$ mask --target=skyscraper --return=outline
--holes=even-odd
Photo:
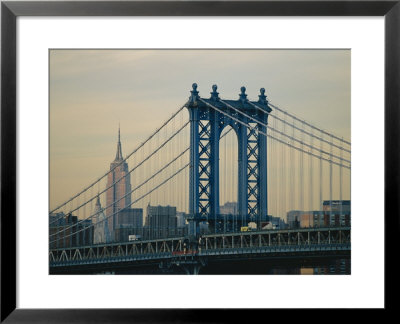
[[[117,214],[120,209],[131,206],[131,186],[128,164],[123,160],[120,136],[120,128],[118,134],[117,152],[114,161],[110,165],[110,172],[107,179],[107,187],[111,187],[106,192],[106,216],[108,219],[108,226],[113,239],[114,237],[114,231],[117,226]]]
[[[97,200],[95,205],[93,221],[94,229],[93,242],[94,244],[105,243],[109,243],[111,239],[108,225],[108,221],[104,214],[103,209],[100,202],[100,198],[101,197],[97,196]]]

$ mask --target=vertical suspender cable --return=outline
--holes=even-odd
[[[294,167],[295,163],[294,158],[294,153],[295,153],[293,148],[289,148],[290,162],[290,198],[291,210],[294,210],[295,208],[294,195],[294,184],[295,186],[294,179],[295,178]],[[295,128],[292,128],[292,132],[293,130]]]
[[[305,133],[301,132],[301,149],[302,151],[300,153],[300,192],[301,208],[300,208],[302,215],[304,212],[305,205],[304,204],[304,160],[303,162],[304,156],[303,151],[304,147],[303,146],[304,138],[304,134]],[[302,129],[304,125],[302,122]],[[301,216],[299,221],[301,221]]]
[[[329,183],[330,189],[329,187],[330,201],[330,225],[332,225],[332,217],[333,213],[332,208],[332,197],[333,185],[333,181],[332,176],[333,178],[333,173],[332,166],[333,168],[332,161],[332,153],[333,147],[334,146],[330,145],[330,155],[329,168],[330,178]],[[333,139],[331,135],[331,144]]]
[[[278,143],[277,145],[276,154],[276,161],[277,159],[276,168],[276,172],[275,170],[277,181],[276,191],[277,193],[277,200],[276,198],[277,205],[276,212],[276,216],[279,217],[281,212],[281,196],[282,184],[281,182],[282,180],[280,176],[280,170],[282,166],[281,155],[280,151],[281,147]],[[280,125],[274,125],[277,127],[274,127],[275,129]],[[281,135],[277,134],[279,138],[280,136]]]
[[[281,169],[282,193],[281,191],[282,199],[282,205],[280,218],[283,218],[285,214],[286,210],[286,147],[283,145],[281,145],[282,158]],[[286,124],[283,124],[283,132],[286,133]]]
[[[277,180],[277,176],[276,171],[278,166],[277,155],[277,148],[278,144],[274,141],[271,141],[272,151],[272,155],[271,159],[272,169],[271,175],[273,180],[273,193],[274,191],[273,200],[273,210],[274,212],[270,214],[278,217],[278,212],[277,201],[278,197],[277,188],[278,183]],[[273,121],[274,128],[276,128],[276,120]],[[270,220],[272,223],[272,218]]]
[[[286,185],[285,170],[286,166],[285,159],[285,147],[284,145],[280,145],[281,157],[281,162],[279,166],[281,170],[280,175],[281,190],[280,193],[281,199],[280,197],[281,203],[281,211],[279,217],[280,218],[282,218],[285,213],[285,205],[286,201],[285,190]],[[283,124],[283,131],[285,134],[286,130],[285,124]]]
[[[343,205],[342,188],[342,167],[342,159],[343,149],[342,151],[343,143],[343,136],[341,140],[340,158],[340,176],[339,174],[340,181],[339,188],[340,194],[339,192],[340,200],[340,217],[339,215],[340,227],[342,224],[342,216],[344,221],[344,216],[342,215],[343,211]]]
[[[319,223],[318,221],[319,226],[321,226],[321,222],[324,222],[325,224],[325,220],[323,219],[324,215],[323,210],[323,199],[322,195],[323,187],[323,170],[322,153],[323,143],[324,142],[320,141],[320,149],[321,147],[320,154],[319,173],[319,198],[320,214]],[[323,134],[322,131],[320,135],[322,139],[323,138]]]
[[[313,158],[310,154],[309,157],[309,179],[310,183],[309,188],[309,209],[311,214],[312,220],[313,218],[313,200],[314,196],[313,185]],[[310,141],[312,147],[313,145],[313,138],[310,134]],[[314,129],[310,128],[310,132],[312,135],[313,130]],[[309,226],[311,225],[309,221]]]

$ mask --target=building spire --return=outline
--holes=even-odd
[[[99,193],[98,193],[96,202],[95,206],[96,204],[96,207],[100,207],[101,209],[100,196],[99,198]]]
[[[97,222],[99,215],[99,214],[102,210],[102,207],[101,206],[99,193],[98,193],[96,201],[94,210],[95,216],[95,221]]]
[[[116,154],[115,161],[118,161],[123,160],[122,154],[122,150],[120,138],[120,126],[119,124],[118,133],[118,137],[117,150]]]

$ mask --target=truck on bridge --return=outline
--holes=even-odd
[[[241,232],[256,231],[257,229],[257,224],[254,222],[250,222],[249,221],[248,226],[242,226],[241,228]]]
[[[274,224],[271,222],[261,222],[260,226],[261,230],[269,230],[276,229],[280,226]],[[251,222],[247,225],[249,226],[242,226],[240,229],[241,232],[245,232],[256,231],[257,229],[257,225],[255,222]]]
[[[277,225],[276,225],[271,222],[265,222],[261,223],[261,229],[264,230],[277,229]]]

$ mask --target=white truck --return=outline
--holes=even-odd
[[[129,235],[128,238],[129,241],[137,241],[141,239],[141,236],[139,235]]]
[[[275,229],[278,227],[275,225],[271,223],[273,222],[265,222],[267,223],[263,223],[262,226],[262,230],[268,230]]]

